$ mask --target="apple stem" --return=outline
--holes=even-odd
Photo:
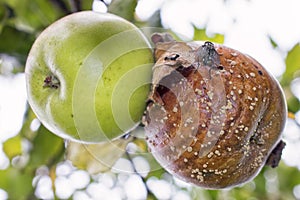
[[[277,167],[281,159],[282,153],[283,150],[286,145],[286,143],[281,140],[280,141],[277,145],[273,150],[269,156],[265,164],[265,165],[269,166],[273,168]]]
[[[45,88],[47,87],[55,89],[58,89],[60,85],[60,83],[58,79],[58,78],[53,75],[49,75],[45,78],[43,87]]]

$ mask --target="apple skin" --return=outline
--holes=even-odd
[[[152,75],[151,71],[153,64],[153,55],[149,42],[139,30],[131,23],[115,15],[106,13],[98,13],[91,11],[82,11],[65,17],[57,21],[44,30],[37,38],[30,51],[25,67],[28,102],[38,118],[46,128],[61,137],[79,142],[95,143],[113,139],[121,136],[138,125],[141,119],[146,106],[146,100],[149,92]]]

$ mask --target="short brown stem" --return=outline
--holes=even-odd
[[[282,151],[286,145],[286,143],[281,140],[273,150],[269,156],[267,160],[265,165],[270,166],[273,168],[277,167],[279,163],[279,162],[281,159]]]

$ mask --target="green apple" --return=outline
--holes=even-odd
[[[151,48],[148,41],[139,29],[129,22],[115,15],[106,13],[98,13],[91,11],[82,11],[65,17],[57,21],[44,30],[38,37],[32,47],[27,60],[25,68],[28,99],[30,105],[37,116],[44,126],[54,133],[66,139],[90,143],[101,142],[119,137],[136,127],[140,121],[146,106],[146,101],[150,88],[151,76],[151,69],[153,65],[153,57]]]

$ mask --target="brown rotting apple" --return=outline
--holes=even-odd
[[[284,97],[280,86],[273,76],[267,71],[253,58],[238,51],[218,44],[195,42],[188,43],[175,41],[167,34],[154,34],[151,39],[155,44],[155,57],[156,63],[153,69],[152,91],[149,96],[147,109],[143,121],[145,126],[146,138],[150,151],[161,165],[172,174],[180,179],[204,188],[215,189],[226,188],[236,186],[251,180],[258,174],[266,162],[274,167],[278,164],[284,144],[281,140],[281,133],[285,124],[287,111]],[[270,156],[276,145],[280,145],[276,152]]]

